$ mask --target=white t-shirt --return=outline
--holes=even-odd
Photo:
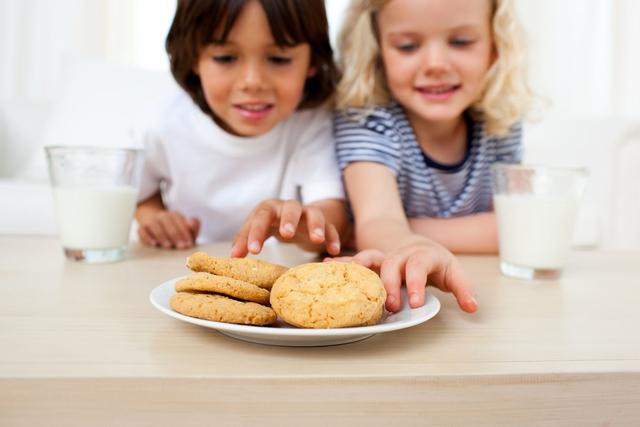
[[[255,137],[238,137],[225,132],[208,116],[204,114],[184,91],[180,90],[153,109],[144,124],[136,134],[145,148],[145,163],[138,200],[144,200],[161,190],[164,203],[168,209],[177,211],[188,217],[198,217],[202,222],[198,243],[232,239],[252,209],[259,203],[267,198],[298,199],[305,204],[325,199],[344,199],[344,194],[334,151],[331,113],[324,109],[300,110],[265,134]]]

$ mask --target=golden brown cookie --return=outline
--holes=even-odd
[[[233,323],[249,325],[267,325],[276,322],[276,314],[271,308],[252,302],[245,302],[237,301],[221,295],[183,292],[178,292],[171,297],[170,302],[171,308],[180,313],[189,316],[209,320],[228,323]]]
[[[209,273],[196,273],[181,279],[176,282],[175,289],[178,292],[190,291],[223,294],[241,300],[254,302],[268,305],[270,294],[268,290],[259,287],[253,284],[235,279],[216,275]]]
[[[376,273],[360,265],[353,263],[327,262],[304,264],[294,267],[279,277],[272,287],[270,300],[273,309],[284,321],[296,326],[310,328],[333,328],[372,325],[380,321],[383,316],[386,293],[382,282]]]
[[[277,278],[288,269],[279,265],[269,263],[264,261],[246,258],[212,257],[203,252],[196,252],[187,258],[187,267],[196,272],[206,272],[239,280],[251,283],[265,289],[270,289]]]

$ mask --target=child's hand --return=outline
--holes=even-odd
[[[231,253],[232,257],[244,257],[249,251],[253,254],[259,253],[266,239],[270,236],[274,236],[280,240],[293,242],[306,247],[317,246],[323,244],[330,255],[337,255],[340,251],[340,238],[335,226],[327,221],[321,209],[313,206],[304,206],[296,200],[285,200],[271,199],[261,203],[251,212],[235,238]]]
[[[143,219],[138,218],[139,226],[138,234],[141,240],[144,244],[151,246],[158,246],[167,249],[186,249],[194,246],[200,227],[200,221],[196,218],[192,218],[188,219],[178,212],[165,210],[161,210]]]
[[[351,257],[342,257],[333,259],[339,261],[353,261],[379,272],[387,292],[386,309],[395,313],[400,309],[402,304],[400,290],[403,278],[406,283],[409,305],[414,308],[424,305],[425,297],[425,285],[430,284],[444,291],[453,293],[461,309],[472,314],[477,310],[477,303],[471,291],[470,282],[458,261],[451,253],[436,243],[425,242],[406,246],[391,252],[385,256],[383,252],[374,249],[364,250]]]

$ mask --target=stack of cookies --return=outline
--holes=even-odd
[[[172,296],[170,304],[175,311],[185,315],[213,321],[251,325],[269,325],[276,321],[277,315],[269,305],[271,288],[276,279],[285,272],[288,268],[255,259],[212,257],[203,252],[196,252],[187,259],[187,267],[196,272],[178,281],[175,286],[177,293]]]

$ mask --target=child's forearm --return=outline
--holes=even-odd
[[[416,233],[434,240],[441,244],[454,253],[494,254],[498,252],[498,244],[496,220],[493,211],[454,218],[410,218],[409,223],[412,230]]]
[[[166,209],[163,203],[160,193],[158,192],[152,196],[138,203],[135,213],[135,218],[139,223],[144,222],[145,219],[151,217],[159,211]]]
[[[386,252],[392,251],[411,244],[425,240],[425,237],[418,235],[411,230],[407,222],[385,217],[381,217],[370,219],[357,224],[356,229],[356,245],[358,250],[371,249],[377,249]]]

